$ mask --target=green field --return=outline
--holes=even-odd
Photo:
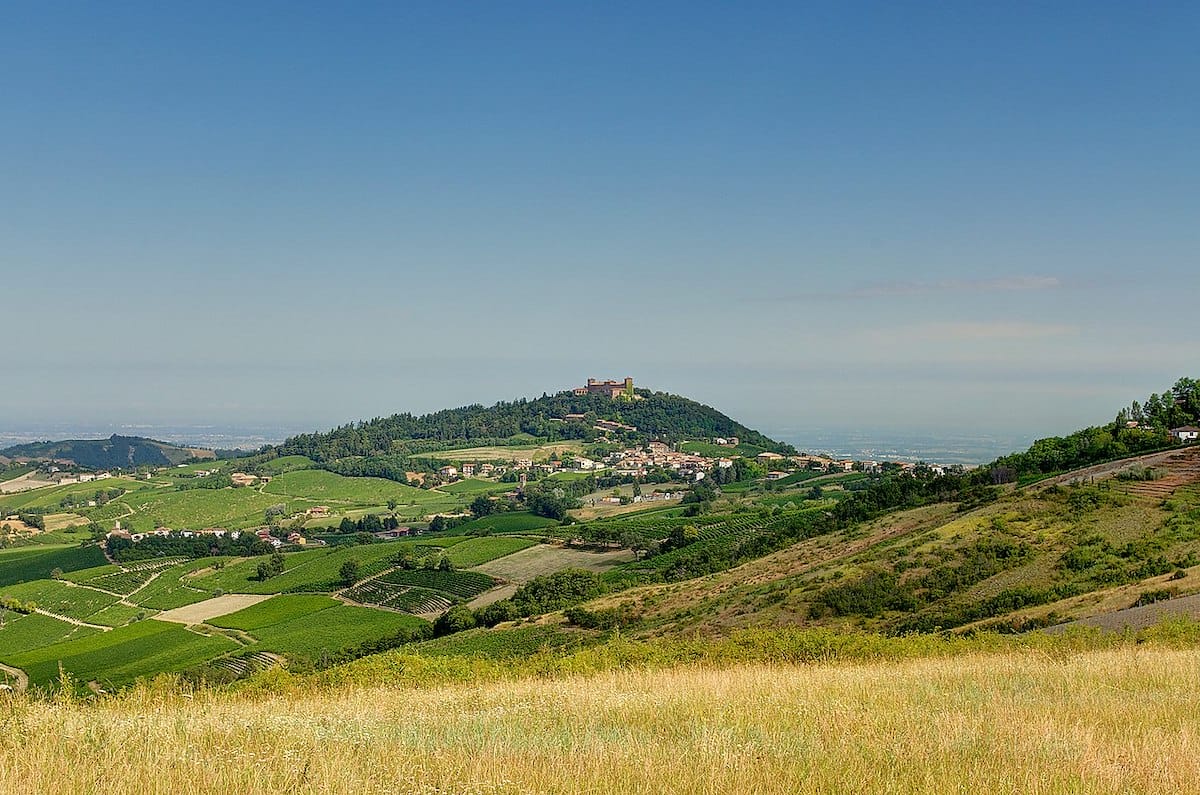
[[[410,505],[421,504],[437,499],[438,495],[383,478],[363,477],[347,477],[326,471],[310,469],[288,472],[272,479],[263,489],[267,494],[300,498],[313,502],[341,503],[362,506],[381,506],[394,498],[399,504]],[[280,502],[277,497],[272,502]]]
[[[531,531],[547,527],[557,526],[559,522],[555,520],[534,515],[528,512],[505,512],[491,515],[470,521],[455,527],[455,532],[468,534],[474,531],[489,530],[494,533],[509,533]]]
[[[67,547],[32,547],[9,550],[0,555],[0,587],[47,578],[56,567],[65,573],[98,566],[106,563],[103,553],[98,546],[93,545],[86,547],[75,546]]]
[[[710,458],[730,458],[739,456],[752,458],[763,452],[765,448],[744,444],[734,447],[716,445],[709,442],[695,441],[689,441],[681,444],[680,448],[682,452],[692,453]]]
[[[448,549],[447,555],[452,563],[459,568],[466,568],[479,565],[532,546],[539,543],[531,539],[492,536],[469,539]]]
[[[468,495],[475,496],[481,494],[508,492],[513,489],[513,484],[469,478],[438,487],[439,491],[457,495]]]
[[[409,586],[441,592],[455,599],[470,599],[494,587],[496,580],[489,576],[480,572],[466,571],[448,571],[421,569],[398,569],[382,576],[381,580],[390,584]]]
[[[256,579],[257,564],[265,558],[249,558],[194,580],[192,584],[197,587],[212,590],[220,589],[228,593],[270,594],[302,591],[323,592],[336,590],[342,587],[340,566],[349,559],[359,562],[361,576],[366,577],[390,567],[394,558],[404,545],[416,545],[411,542],[394,542],[390,543],[355,546],[343,546],[285,554],[285,572],[262,582]]]
[[[119,627],[130,623],[140,617],[143,617],[149,612],[139,607],[115,603],[87,617],[90,624],[91,623],[114,627]]]
[[[229,560],[221,557],[197,559],[173,566],[163,571],[148,585],[129,599],[142,607],[157,610],[168,610],[202,601],[213,596],[211,591],[198,590],[192,578],[187,578],[185,585],[183,578],[186,574]]]
[[[15,598],[25,602],[35,602],[37,607],[52,613],[87,622],[91,615],[118,601],[118,597],[62,581],[44,579],[4,587],[0,592],[2,596]]]
[[[161,487],[132,493],[88,513],[90,518],[106,524],[118,519],[126,526],[132,523],[139,530],[149,530],[159,525],[175,528],[198,528],[216,526],[238,529],[262,524],[265,509],[282,501],[277,496],[262,494],[251,488],[193,489],[182,491]],[[127,507],[135,511],[136,516],[128,516]]]
[[[201,636],[178,625],[152,620],[144,620],[116,629],[11,655],[6,660],[9,664],[25,670],[32,685],[46,685],[58,678],[60,667],[80,682],[97,681],[105,686],[126,684],[141,676],[186,669],[238,648],[236,643],[223,637]]]
[[[271,476],[277,476],[285,473],[312,468],[316,463],[304,455],[293,455],[291,456],[284,456],[267,461],[257,466],[255,470]]]
[[[5,611],[5,615],[0,632],[0,660],[7,662],[15,655],[35,649],[73,639],[77,639],[96,634],[102,630],[77,626],[51,617],[35,614],[23,616]]]
[[[252,631],[298,618],[340,605],[337,600],[324,596],[303,594],[305,595],[280,595],[230,614],[211,619],[207,623],[215,626],[246,631]]]
[[[338,605],[320,611],[299,616],[290,620],[256,629],[252,634],[260,641],[252,648],[284,654],[315,658],[326,651],[331,653],[360,644],[380,640],[405,630],[418,630],[428,623],[411,615],[362,607]]]

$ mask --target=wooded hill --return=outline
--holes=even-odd
[[[17,445],[0,451],[0,456],[12,459],[28,459],[42,461],[66,461],[90,469],[131,468],[139,466],[172,466],[196,458],[198,450],[142,437],[114,435],[107,439],[48,441]],[[202,451],[209,454],[202,457],[215,457],[208,451]]]
[[[477,404],[419,416],[405,413],[342,426],[326,433],[303,434],[289,439],[277,448],[279,455],[304,455],[323,464],[350,457],[401,456],[454,448],[507,443],[523,435],[549,441],[579,439],[591,441],[603,434],[593,427],[599,419],[636,427],[636,432],[622,432],[622,437],[653,438],[674,441],[690,438],[738,437],[741,442],[774,451],[794,452],[790,446],[775,441],[739,423],[713,408],[680,396],[638,389],[639,400],[624,403],[599,394],[578,396],[570,392],[500,403],[487,407]],[[584,415],[584,419],[563,420],[568,415]]]

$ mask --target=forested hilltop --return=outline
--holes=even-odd
[[[677,441],[688,439],[735,436],[743,443],[778,452],[795,452],[790,448],[740,424],[714,408],[680,396],[637,389],[638,401],[619,401],[602,394],[578,395],[568,392],[486,406],[476,404],[419,416],[405,413],[342,426],[326,433],[303,434],[289,439],[277,448],[280,455],[303,455],[323,463],[351,457],[396,456],[487,444],[528,443],[528,437],[551,441],[566,440],[592,441],[605,434],[594,426],[601,420],[628,426],[636,430],[615,429],[610,432],[624,439]]]
[[[141,437],[114,435],[106,439],[71,440],[22,444],[0,450],[0,455],[10,458],[21,459],[68,461],[82,467],[93,469],[130,468],[141,466],[171,466],[199,457],[213,458],[216,454],[211,451],[199,450]]]

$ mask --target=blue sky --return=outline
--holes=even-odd
[[[695,397],[762,429],[863,426],[1044,435],[1107,419],[1119,406],[1195,373],[1195,312],[1200,120],[1200,7],[1186,3],[491,3],[127,3],[11,3],[0,8],[0,281],[6,316],[0,425],[45,422],[279,422],[318,428],[362,417],[541,394],[593,377],[621,377]]]

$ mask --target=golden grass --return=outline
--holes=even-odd
[[[1066,656],[1027,651],[859,665],[688,667],[658,671],[626,670],[590,676],[421,688],[353,686],[289,695],[198,691],[191,699],[168,688],[143,687],[92,705],[14,698],[0,701],[0,791],[16,793],[90,792],[187,793],[308,792],[596,793],[993,792],[1050,793],[1199,792],[1200,784],[1200,651],[1127,646]]]

